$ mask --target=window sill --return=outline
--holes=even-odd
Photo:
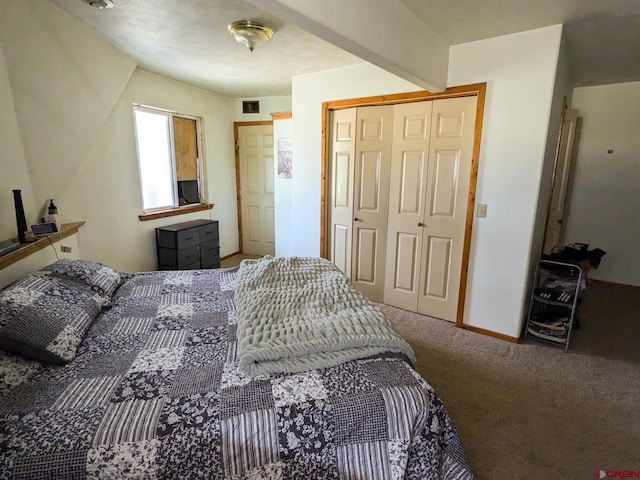
[[[210,210],[214,207],[214,204],[194,204],[173,209],[153,212],[154,213],[142,214],[138,216],[140,221],[145,221],[174,216],[190,213],[201,211]]]

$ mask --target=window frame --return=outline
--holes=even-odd
[[[139,220],[147,220],[211,209],[214,205],[207,202],[206,189],[206,164],[203,138],[203,118],[195,115],[185,114],[172,110],[135,103],[132,106],[138,174],[142,212],[139,216]],[[138,130],[136,123],[136,111],[142,111],[166,116],[168,120],[168,135],[170,144],[169,153],[170,158],[173,204],[169,205],[149,208],[144,208],[143,178],[140,160]],[[200,201],[197,203],[179,206],[174,132],[173,121],[174,117],[184,118],[194,120],[196,124],[196,142],[197,148],[196,167]]]

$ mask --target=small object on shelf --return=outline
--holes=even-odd
[[[46,219],[47,223],[53,223],[56,225],[57,231],[60,231],[60,225],[57,206],[53,203],[55,199],[50,199],[50,203],[48,207],[48,213]]]
[[[564,346],[565,352],[568,351],[572,330],[579,328],[577,324],[577,311],[580,291],[584,286],[584,274],[582,269],[579,265],[548,260],[540,260],[535,268],[533,287],[525,329],[525,339],[530,335],[539,339]]]
[[[59,232],[58,228],[56,224],[51,222],[52,223],[44,223],[32,225],[31,228],[32,231],[35,236],[46,235]]]
[[[0,256],[3,256],[8,254],[20,248],[20,243],[12,240],[8,240],[0,242]]]
[[[24,211],[23,202],[21,196],[21,190],[13,190],[14,200],[14,204],[16,217],[17,229],[18,240],[20,244],[27,243],[26,237],[27,225]]]

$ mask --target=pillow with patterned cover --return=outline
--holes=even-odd
[[[103,303],[103,297],[76,280],[49,275],[44,272],[36,272],[15,282],[0,292],[0,349],[46,363],[61,364],[71,361],[75,356],[77,348],[83,339],[88,328],[99,313]]]
[[[60,259],[54,263],[41,269],[41,271],[47,271],[57,275],[63,275],[84,282],[91,290],[104,296],[110,298],[119,285],[123,282],[124,278],[122,274],[116,270],[101,263],[95,261],[74,259]]]

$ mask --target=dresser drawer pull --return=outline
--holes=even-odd
[[[185,259],[189,259],[194,257],[194,255],[188,255],[190,256],[185,256]]]
[[[185,241],[190,240],[191,240],[195,237],[192,236],[191,237],[187,237],[186,236]]]

